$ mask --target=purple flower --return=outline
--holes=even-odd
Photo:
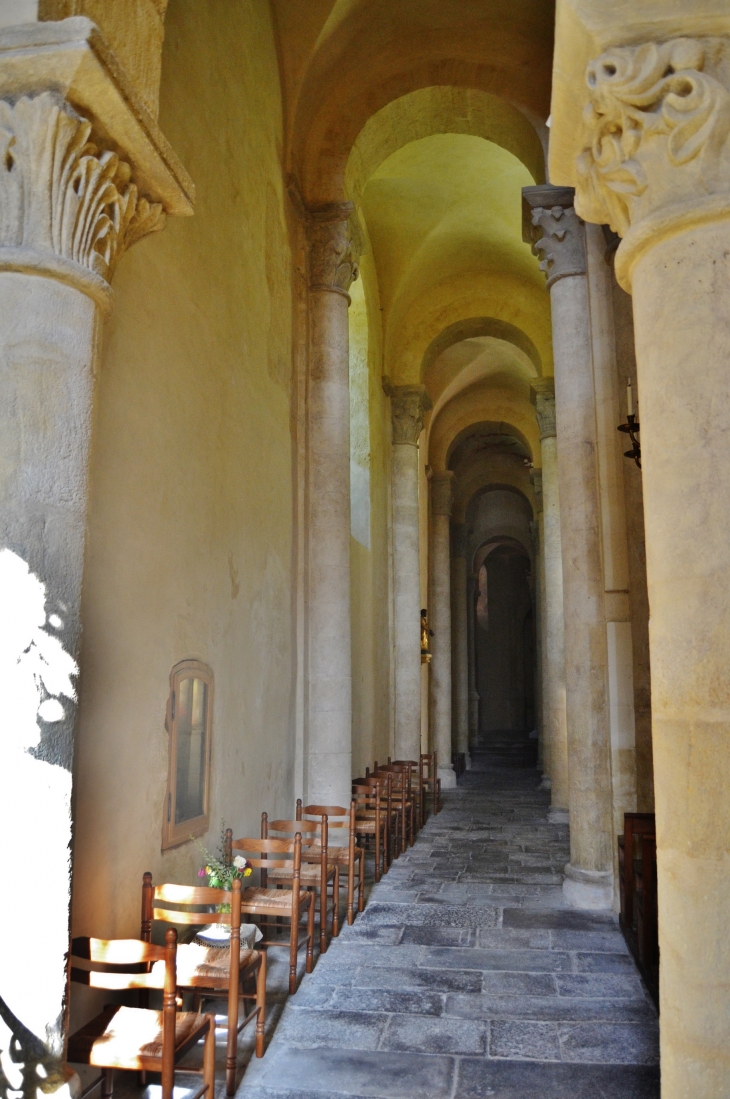
[[[198,877],[202,877],[201,878],[206,876],[206,872],[205,869],[201,868],[198,872]]]

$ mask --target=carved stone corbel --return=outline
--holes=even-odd
[[[535,411],[540,433],[540,441],[557,435],[556,426],[554,382],[552,378],[544,378],[533,382],[530,391],[530,399]]]

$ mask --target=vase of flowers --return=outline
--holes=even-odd
[[[221,837],[217,854],[213,855],[201,844],[196,840],[197,845],[203,853],[205,864],[198,871],[198,877],[202,878],[207,877],[209,887],[230,892],[234,880],[242,880],[251,875],[252,871],[243,856],[236,856],[231,863],[226,862],[225,849],[225,827],[221,828]],[[230,904],[218,905],[218,912],[230,912]]]

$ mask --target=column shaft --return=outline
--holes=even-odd
[[[432,641],[431,687],[432,691],[433,739],[438,754],[439,774],[443,787],[455,786],[456,780],[452,763],[452,695],[451,672],[451,579],[450,556],[450,521],[453,472],[434,473],[431,483],[432,501],[431,532],[431,588],[430,619],[434,634]]]
[[[309,473],[308,678],[308,744],[306,778],[307,801],[319,804],[349,805],[352,778],[351,751],[352,698],[351,669],[350,550],[349,335],[348,326],[349,285],[357,273],[346,220],[351,208],[347,204],[319,210],[307,225],[310,244]]]
[[[469,709],[467,598],[467,575],[463,525],[457,525],[453,529],[451,568],[451,613],[452,635],[452,699],[455,740],[457,751],[465,753],[469,766]]]
[[[401,386],[386,389],[391,398],[392,430],[392,502],[395,678],[394,689],[395,731],[394,758],[415,760],[419,758],[421,747],[421,687],[420,626],[421,618],[419,512],[419,460],[418,441],[423,425],[423,413],[430,406],[422,386]]]
[[[584,226],[573,210],[573,189],[547,186],[523,189],[524,208],[535,253],[541,256],[551,293],[561,537],[565,642],[566,709],[568,740],[571,859],[565,870],[564,892],[572,905],[589,908],[608,907],[613,904],[613,821],[607,669],[607,655],[601,541],[594,382]]]
[[[569,803],[568,743],[566,710],[565,635],[563,588],[563,565],[560,520],[560,497],[556,437],[545,437],[541,442],[542,462],[544,547],[543,552],[545,580],[545,612],[544,635],[545,639],[544,700],[545,723],[550,747],[551,810],[555,819],[564,819]]]

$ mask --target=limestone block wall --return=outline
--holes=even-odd
[[[99,378],[83,608],[82,697],[76,756],[76,837],[73,912],[74,932],[105,936],[134,935],[138,929],[140,876],[149,868],[156,879],[194,883],[201,854],[192,843],[160,853],[168,748],[164,722],[170,668],[184,657],[198,657],[214,669],[215,683],[209,847],[215,845],[222,820],[240,835],[257,834],[262,809],[284,817],[293,809],[294,619],[293,494],[291,385],[293,293],[290,211],[281,168],[282,112],[275,44],[268,6],[256,2],[195,4],[174,0],[167,11],[160,106],[161,125],[198,184],[196,216],[174,225],[149,248],[145,241],[119,267]]]

